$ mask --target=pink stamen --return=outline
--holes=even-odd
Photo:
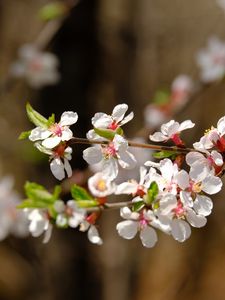
[[[175,134],[171,136],[171,140],[175,143],[175,145],[179,146],[183,146],[184,144],[180,137],[178,133]]]
[[[116,121],[114,120],[108,127],[108,129],[114,130],[115,131],[118,127],[118,125]]]
[[[60,125],[56,123],[57,124],[52,125],[50,129],[55,135],[61,137],[62,135],[62,127]]]

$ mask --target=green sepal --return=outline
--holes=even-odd
[[[60,194],[62,190],[61,186],[60,185],[56,185],[54,188],[53,194],[53,198],[56,200],[59,199]]]
[[[27,114],[29,119],[34,125],[39,126],[43,128],[48,128],[48,119],[47,119],[39,113],[33,109],[31,105],[28,103],[26,104],[26,108]]]
[[[53,113],[48,119],[48,127],[49,127],[54,124],[55,124],[55,114]]]
[[[105,138],[109,140],[113,140],[116,134],[121,135],[123,135],[123,131],[121,127],[119,127],[115,130],[110,129],[106,129],[94,128],[95,133],[99,135],[101,137]]]
[[[150,186],[147,191],[147,193],[144,197],[144,201],[147,205],[151,205],[155,200],[158,194],[159,190],[157,183],[154,180],[150,185]]]
[[[82,208],[86,208],[99,206],[99,202],[97,200],[93,199],[94,200],[76,200],[76,205],[77,203],[78,207]]]
[[[86,201],[89,200],[94,200],[94,198],[83,188],[77,185],[73,185],[71,188],[71,194],[74,200],[77,201],[82,200]]]
[[[31,130],[22,132],[21,133],[18,138],[19,140],[23,140],[28,138],[30,136],[31,132]]]
[[[24,208],[47,208],[48,206],[49,205],[42,201],[35,201],[31,199],[27,199],[23,201],[18,205],[17,204],[17,208],[23,209]]]
[[[170,94],[168,90],[158,90],[155,94],[152,101],[156,104],[159,105],[163,105],[167,104],[170,100]]]
[[[143,208],[145,205],[144,201],[141,200],[141,201],[134,202],[132,207],[132,211],[136,212]]]
[[[58,2],[52,2],[54,3],[47,4],[42,7],[39,12],[39,16],[43,21],[47,21],[55,19],[63,16],[66,14],[67,10],[66,6],[62,3]]]
[[[177,154],[175,151],[167,151],[161,150],[163,151],[156,152],[152,154],[153,157],[159,159],[167,158],[172,157],[170,158],[175,158]]]

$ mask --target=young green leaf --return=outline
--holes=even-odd
[[[94,200],[76,200],[76,205],[77,203],[78,207],[82,208],[86,208],[99,206],[99,202],[98,201],[93,199]]]
[[[28,138],[30,136],[31,132],[31,130],[29,131],[25,131],[20,134],[18,138],[19,140],[23,140]]]
[[[64,16],[67,11],[67,10],[66,6],[62,3],[58,2],[52,2],[54,3],[50,3],[43,6],[39,12],[39,15],[42,20],[47,21],[51,20]]]
[[[55,124],[55,114],[52,114],[48,119],[48,127],[52,126],[51,125]]]
[[[45,128],[48,128],[48,119],[47,119],[41,115],[41,114],[34,110],[30,104],[28,102],[26,105],[26,109],[29,120],[35,125],[38,126]]]
[[[153,157],[159,159],[167,158],[172,157],[170,158],[176,157],[177,153],[174,151],[167,151],[161,150],[163,151],[156,152],[152,154]]]
[[[115,136],[116,132],[110,129],[104,129],[94,128],[95,133],[104,138],[105,138],[109,140],[113,140],[114,136]]]
[[[138,202],[134,202],[132,208],[133,211],[136,212],[143,208],[145,204],[144,201],[136,201]]]
[[[93,200],[94,198],[83,188],[77,185],[73,185],[71,188],[71,194],[74,200],[78,201],[79,200]]]
[[[42,186],[35,183],[27,182],[26,181],[25,188],[25,192],[28,198],[33,201],[39,203],[51,204],[55,202],[55,200],[54,196],[50,193]]]
[[[151,205],[153,203],[157,196],[159,191],[157,183],[155,181],[151,183],[149,188],[147,192],[147,195],[144,196],[144,200],[147,205]]]

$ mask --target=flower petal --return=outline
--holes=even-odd
[[[42,140],[47,138],[53,133],[45,128],[39,127],[37,127],[32,130],[30,136],[29,134],[29,139],[32,141]]]
[[[64,112],[61,116],[60,123],[61,126],[69,126],[76,123],[78,119],[78,116],[76,112],[68,111]]]
[[[66,171],[68,177],[71,177],[72,175],[72,170],[71,166],[69,162],[65,157],[64,159],[64,167]]]
[[[55,147],[61,142],[61,138],[57,136],[53,136],[55,137],[50,137],[42,141],[42,145],[47,148],[50,149],[54,148]]]
[[[142,242],[143,246],[147,247],[148,248],[152,248],[156,243],[158,239],[157,240],[157,235],[155,230],[152,228],[148,226],[147,226],[142,230],[141,230],[140,234],[140,238]]]
[[[118,161],[122,168],[128,169],[132,169],[136,166],[136,162],[137,163],[135,158],[133,154],[127,151],[119,151],[119,157]]]
[[[125,114],[128,109],[128,105],[126,104],[120,104],[116,106],[115,106],[113,110],[112,115],[113,120],[115,120],[117,122],[121,121],[123,118]]]
[[[193,128],[195,126],[195,122],[194,124],[191,120],[186,120],[182,122],[179,127],[179,132],[187,129]]]
[[[222,182],[220,178],[212,175],[209,175],[203,180],[202,185],[202,190],[207,193],[211,195],[214,194],[218,193],[221,190],[222,186]]]
[[[195,200],[194,203],[193,207],[196,212],[201,215],[206,216],[210,215],[213,207],[213,203],[211,199],[209,197],[202,195],[197,195]]]
[[[103,243],[103,242],[99,235],[97,228],[93,225],[91,225],[88,231],[88,237],[89,241],[93,243],[93,244],[102,245]]]
[[[188,209],[186,213],[186,218],[189,223],[194,227],[200,228],[204,226],[205,226],[206,222],[207,224],[207,219],[205,217],[201,215],[197,215],[194,210],[190,209]]]
[[[88,148],[83,151],[83,156],[84,160],[85,160],[90,164],[94,164],[99,163],[102,159],[102,152],[101,147],[93,146]]]
[[[149,136],[149,139],[156,142],[160,142],[168,140],[168,137],[166,136],[160,132],[155,132],[154,134]]]
[[[65,175],[64,166],[60,158],[56,158],[52,160],[50,164],[50,168],[53,175],[59,180],[61,180],[65,178]]]
[[[183,242],[190,237],[191,233],[191,229],[189,224],[186,222],[180,219],[174,219],[171,224],[171,233],[175,240],[180,241],[178,242]]]
[[[125,220],[127,221],[123,221],[117,224],[116,228],[118,232],[118,234],[122,237],[126,239],[132,239],[136,235],[138,228],[138,222],[129,220]]]

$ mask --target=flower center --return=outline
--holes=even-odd
[[[183,217],[183,216],[185,212],[185,210],[182,203],[180,202],[178,202],[177,207],[173,209],[174,214],[175,212],[176,217],[179,217],[177,218]]]
[[[108,129],[114,130],[115,131],[118,127],[118,125],[116,121],[114,120],[108,127]]]
[[[104,154],[106,158],[109,157],[117,156],[116,155],[116,150],[113,144],[112,143],[108,143],[110,144],[104,148],[103,151]]]
[[[101,179],[97,182],[96,189],[100,191],[105,191],[106,189],[106,184],[105,180]]]
[[[50,131],[54,132],[52,133],[55,134],[57,136],[61,137],[62,135],[62,129],[60,125],[56,123],[50,127]]]

